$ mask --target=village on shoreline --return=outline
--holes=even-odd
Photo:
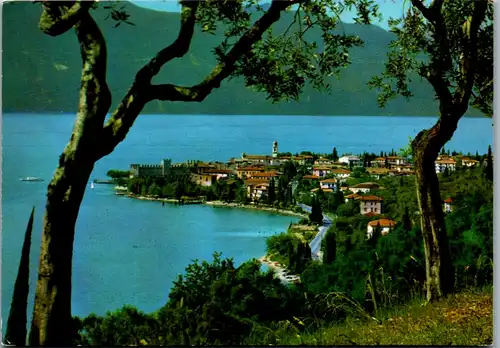
[[[383,197],[379,193],[385,189],[377,182],[384,178],[413,176],[415,170],[411,157],[403,151],[375,154],[366,153],[359,155],[345,154],[339,156],[335,147],[331,154],[316,154],[309,152],[295,154],[278,152],[278,143],[274,141],[271,155],[250,155],[243,153],[240,158],[231,158],[227,163],[192,161],[174,164],[168,159],[163,159],[159,165],[131,164],[128,171],[110,170],[108,174],[116,185],[116,194],[136,199],[161,202],[163,204],[205,204],[218,207],[254,209],[301,218],[299,222],[288,227],[295,234],[308,233],[308,238],[300,237],[314,248],[313,255],[321,261],[322,253],[319,248],[331,221],[323,220],[335,218],[335,211],[341,205],[351,204],[352,214],[358,214],[369,220],[365,231],[369,237],[377,227],[383,235],[388,233],[399,223],[387,215]],[[447,175],[457,170],[486,166],[486,156],[443,151],[435,162],[436,174]],[[271,254],[258,259],[274,270],[282,280],[291,279],[282,264]],[[312,223],[311,211],[307,212],[302,207],[312,208],[315,204],[324,207],[321,213],[324,218]],[[453,197],[444,197],[443,208],[446,213],[452,210]],[[334,201],[332,210],[325,206]],[[305,225],[312,225],[309,229]]]
[[[182,204],[198,204],[205,203],[217,206],[246,207],[250,205],[263,210],[270,196],[276,196],[269,191],[277,189],[281,178],[285,175],[284,170],[287,165],[293,166],[293,178],[288,177],[287,184],[291,189],[291,196],[293,197],[299,185],[299,181],[307,181],[311,183],[311,195],[319,190],[325,193],[331,193],[339,190],[349,194],[345,199],[358,199],[361,195],[379,187],[375,182],[365,182],[349,185],[349,179],[364,177],[376,180],[386,177],[397,176],[414,176],[414,167],[410,156],[398,154],[393,150],[389,153],[352,155],[338,155],[335,147],[331,154],[316,154],[305,151],[300,154],[278,153],[278,143],[274,141],[271,155],[248,155],[244,152],[240,158],[231,158],[227,163],[219,162],[204,162],[196,160],[172,164],[170,159],[163,159],[159,165],[143,164],[131,164],[129,171],[109,170],[108,175],[114,179],[116,194],[144,200],[157,200],[165,203]],[[223,183],[229,186],[238,182],[245,190],[247,199],[242,202],[235,203],[230,200],[209,200],[206,195],[183,195],[175,197],[161,192],[135,192],[125,184],[133,180],[152,180],[165,178],[175,176],[174,181],[187,180],[199,187],[208,188]],[[435,162],[436,173],[452,172],[461,167],[469,168],[487,165],[485,156],[449,152],[443,151]]]

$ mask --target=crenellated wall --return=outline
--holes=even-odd
[[[130,164],[130,170],[131,176],[136,177],[152,176],[153,177],[162,177],[167,175],[170,171],[172,165],[170,159],[163,159],[160,165],[146,164]]]

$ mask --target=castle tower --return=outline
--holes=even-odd
[[[273,144],[272,157],[276,157],[275,158],[278,156],[278,142],[276,141],[274,141]]]

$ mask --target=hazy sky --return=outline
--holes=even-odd
[[[391,17],[401,17],[403,13],[404,5],[408,1],[402,0],[376,0],[379,4],[382,15],[384,20],[380,23],[373,23],[387,29],[387,19]],[[145,1],[132,0],[133,3],[140,6],[156,10],[169,11],[179,11],[180,7],[177,0],[143,0]],[[344,13],[342,19],[346,22],[352,22],[353,14],[351,13]]]

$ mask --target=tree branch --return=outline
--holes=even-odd
[[[106,115],[111,104],[111,93],[107,84],[106,78],[107,64],[107,51],[106,42],[97,24],[88,12],[81,16],[80,20],[75,26],[77,37],[80,44],[80,48],[82,60],[82,69],[80,95],[78,110],[78,118],[82,120],[80,127],[92,126],[94,130],[101,130]],[[93,137],[95,137],[95,132],[93,132]]]
[[[78,0],[74,2],[50,1],[42,1],[43,12],[40,18],[39,27],[45,33],[52,36],[58,36],[68,31],[81,19],[84,14],[88,13],[89,9],[93,5],[94,1],[84,1]]]
[[[199,0],[185,0],[180,2],[182,6],[181,15],[181,26],[177,37],[174,42],[157,53],[155,57],[150,60],[136,75],[136,81],[146,84],[151,83],[152,78],[158,74],[160,70],[165,64],[174,59],[183,57],[189,50],[194,33],[194,29],[196,21],[196,11],[199,5]]]
[[[470,26],[465,34],[468,38],[467,44],[465,47],[463,56],[461,60],[460,68],[461,72],[461,78],[454,96],[455,103],[460,113],[465,113],[468,107],[470,99],[472,95],[472,91],[474,84],[478,52],[477,46],[480,27],[485,18],[488,5],[488,1],[484,0],[478,0],[474,2],[474,10],[472,16],[466,21],[470,21]]]
[[[149,92],[152,78],[159,73],[160,69],[167,63],[173,59],[182,57],[188,52],[194,33],[194,29],[196,22],[196,11],[200,1],[181,1],[182,8],[181,15],[181,26],[176,40],[171,44],[160,51],[144,66],[139,71],[136,75],[135,80],[131,87],[105,126],[102,131],[102,143],[97,160],[112,152],[115,147],[123,140],[144,106],[150,99],[146,96]]]
[[[427,7],[423,4],[423,0],[411,0],[412,4],[421,12],[422,16],[432,24],[433,28],[433,35],[436,43],[439,47],[436,55],[432,55],[431,60],[430,69],[425,76],[434,89],[440,101],[440,113],[444,116],[450,113],[449,106],[453,105],[453,97],[445,80],[445,74],[452,66],[451,53],[449,48],[448,31],[442,13],[442,8],[444,0],[435,0]]]
[[[188,101],[201,102],[211,93],[214,88],[219,88],[222,81],[231,75],[235,68],[235,64],[242,56],[250,51],[253,45],[261,39],[263,34],[280,18],[281,12],[290,6],[301,1],[291,1],[273,0],[269,10],[244,34],[222,60],[202,82],[194,86],[190,87],[175,86],[170,84],[156,85],[151,86],[148,95],[148,101],[154,100],[175,101]]]

